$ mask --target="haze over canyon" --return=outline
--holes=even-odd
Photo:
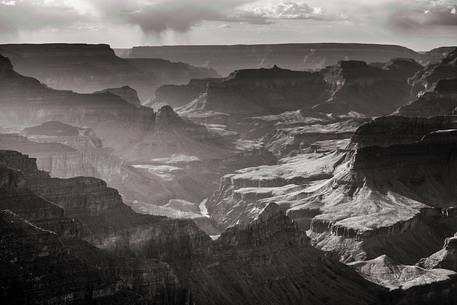
[[[32,305],[146,304],[169,305],[413,305],[457,304],[457,76],[457,2],[453,1],[345,1],[215,1],[54,1],[0,1],[0,303]]]

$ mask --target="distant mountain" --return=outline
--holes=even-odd
[[[10,59],[16,71],[24,75],[33,77],[51,87],[56,89],[71,90],[83,93],[88,93],[108,88],[129,86],[137,90],[141,100],[145,101],[153,96],[156,88],[164,84],[179,84],[188,82],[191,78],[210,77],[216,76],[215,72],[204,68],[198,68],[182,63],[173,63],[166,60],[158,59],[128,60],[117,57],[109,45],[73,44],[5,44],[0,46],[0,54]]]
[[[129,50],[114,50],[119,56],[129,58],[159,58],[187,63],[196,66],[213,68],[220,74],[224,76],[236,70],[244,69],[267,68],[276,65],[282,68],[295,70],[312,69],[321,69],[329,65],[333,65],[342,60],[359,60],[369,62],[386,62],[394,58],[407,58],[420,59],[422,55],[412,50],[404,47],[393,45],[359,44],[342,43],[298,43],[294,44],[243,45],[161,46],[154,47],[147,46],[135,47]]]

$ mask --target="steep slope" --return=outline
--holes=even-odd
[[[457,77],[457,49],[453,49],[448,52],[442,59],[436,63],[431,64],[415,75],[409,80],[413,87],[413,94],[421,95],[425,92],[433,89],[433,85],[438,81]]]
[[[213,78],[211,79],[193,79],[188,83],[184,85],[164,85],[158,88],[155,93],[155,99],[151,102],[151,106],[158,105],[162,105],[167,104],[174,108],[182,106],[192,101],[198,97],[205,92],[210,82],[218,81]]]
[[[209,81],[206,85],[205,95],[201,95],[201,100],[196,99],[195,101],[179,110],[182,114],[191,113],[189,114],[194,115],[200,112],[212,114],[221,113],[227,115],[242,115],[247,116],[267,114],[277,114],[286,111],[308,108],[325,99],[327,86],[320,74],[316,72],[293,71],[279,68],[275,66],[270,69],[261,69],[239,70],[232,73],[227,77],[221,80]]]
[[[443,239],[454,231],[451,219],[441,214],[441,208],[453,207],[455,198],[454,173],[455,130],[453,118],[437,118],[427,119],[386,117],[378,119],[359,128],[353,137],[351,144],[338,150],[309,151],[290,158],[283,158],[278,165],[243,169],[222,178],[219,190],[208,200],[207,210],[215,220],[225,226],[251,221],[266,204],[273,201],[284,207],[295,221],[305,229],[310,229],[309,233],[318,248],[333,252],[343,261],[370,259],[385,254],[402,263],[413,264],[420,258],[430,255],[440,247]]]
[[[147,266],[134,258],[119,258],[98,249],[78,238],[81,236],[88,240],[87,227],[84,217],[78,218],[68,218],[63,208],[37,195],[33,190],[33,181],[47,182],[48,190],[53,184],[45,172],[37,170],[34,160],[13,151],[0,151],[0,213],[1,272],[2,285],[0,295],[7,304],[53,304],[86,302],[96,299],[101,302],[110,302],[121,300],[134,304],[147,300],[155,304],[181,304],[180,298],[185,296],[169,266],[163,262],[147,261]],[[96,207],[99,203],[88,195],[80,204],[88,208],[87,203],[92,203],[91,207]],[[78,180],[70,180],[74,187],[78,186]],[[103,228],[107,223],[99,220],[98,225]],[[128,219],[133,221],[135,214],[131,213]],[[93,230],[91,238],[100,231]],[[124,215],[129,215],[127,207]],[[67,199],[72,196],[67,193]]]
[[[93,178],[51,179],[36,169],[33,160],[17,153],[2,151],[4,164],[21,170],[25,189],[17,183],[6,184],[14,189],[10,197],[20,196],[29,188],[32,195],[36,192],[43,198],[47,198],[65,208],[67,215],[81,222],[81,237],[111,252],[103,252],[77,239],[66,239],[31,224],[9,212],[0,212],[1,247],[6,259],[1,274],[6,283],[1,292],[11,298],[30,297],[38,304],[45,303],[41,299],[55,298],[56,305],[63,299],[76,302],[83,298],[110,302],[118,298],[133,303],[145,300],[151,304],[188,304],[191,300],[197,304],[252,304],[269,300],[274,304],[294,304],[298,301],[315,304],[378,304],[385,291],[361,278],[345,266],[325,257],[318,251],[309,246],[309,240],[275,204],[267,206],[249,227],[235,227],[223,234],[217,242],[213,242],[190,222],[135,214],[124,205],[115,191],[106,187],[102,181]],[[135,258],[126,260],[112,255],[116,253],[123,254],[134,254]],[[241,263],[244,267],[245,273],[238,272]],[[38,298],[35,290],[33,285],[39,285]],[[28,200],[25,208],[34,208]],[[22,282],[20,288],[14,286],[16,282]],[[15,272],[17,266],[22,267],[21,272]],[[11,176],[0,173],[2,178]],[[4,194],[4,188],[0,188],[0,194]]]
[[[435,82],[429,90],[410,103],[398,109],[397,114],[405,116],[411,116],[428,117],[442,115],[453,115],[457,106],[457,73],[452,75],[455,78],[443,79]]]
[[[18,130],[48,121],[59,121],[71,125],[92,128],[103,141],[105,147],[112,148],[116,156],[133,161],[138,160],[147,160],[167,154],[192,152],[202,159],[224,157],[236,151],[231,144],[231,140],[210,132],[204,127],[190,122],[181,124],[181,120],[174,120],[175,127],[170,125],[168,130],[159,127],[162,123],[156,123],[156,115],[152,109],[130,104],[119,97],[110,93],[80,94],[68,91],[60,91],[48,88],[34,79],[22,76],[14,71],[8,59],[2,57],[0,61],[2,68],[0,74],[0,88],[4,94],[0,98],[0,119],[4,125],[12,129]],[[158,113],[160,119],[162,111]]]
[[[352,111],[369,115],[385,115],[392,112],[409,101],[410,97],[410,87],[407,82],[407,79],[412,76],[423,67],[413,60],[403,59],[395,59],[381,67],[370,65],[360,61],[342,61],[338,65],[326,68],[322,72],[326,80],[332,86],[332,95],[326,102],[314,107],[315,110],[329,113],[347,113]]]
[[[125,137],[119,137],[119,133],[122,129],[123,134],[133,139],[140,138],[146,132],[152,130],[155,115],[152,109],[131,105],[119,97],[109,93],[89,94],[79,94],[69,91],[60,91],[49,88],[32,78],[22,76],[14,71],[10,62],[6,57],[0,57],[0,89],[3,93],[0,97],[0,116],[3,126],[19,129],[51,120],[58,120],[62,122],[79,126],[85,126],[93,128],[98,135],[103,138],[106,144],[116,149],[119,154],[128,149],[129,139]]]
[[[214,76],[214,72],[207,69],[193,67],[182,63],[173,63],[164,60],[156,59],[135,60],[131,61],[117,57],[109,45],[75,44],[8,44],[0,46],[0,54],[10,59],[19,73],[36,78],[47,85],[55,89],[68,90],[84,93],[88,93],[106,88],[115,88],[127,85],[138,91],[140,99],[145,101],[153,96],[156,88],[163,84],[178,84],[185,83],[193,78],[208,77]]]
[[[125,101],[133,105],[140,106],[141,102],[138,97],[136,90],[128,86],[122,86],[124,87],[114,88],[110,88],[95,92],[96,93],[110,93],[114,95],[118,96],[124,100]]]
[[[119,52],[115,50],[119,55],[131,58],[160,58],[188,63],[197,66],[202,66],[214,68],[220,74],[224,76],[236,70],[242,69],[265,68],[275,65],[292,70],[319,69],[335,64],[341,60],[361,60],[369,62],[385,62],[397,57],[417,58],[421,55],[405,47],[390,45],[327,43],[318,43],[302,44],[297,44],[242,45],[198,46],[179,46],[135,47],[127,52]]]
[[[194,257],[192,267],[186,276],[194,292],[193,298],[197,304],[351,304],[378,304],[383,290],[362,280],[350,269],[325,257],[310,246],[306,236],[276,204],[270,204],[264,208],[253,222],[246,226],[234,226],[223,233],[208,249],[208,255]]]

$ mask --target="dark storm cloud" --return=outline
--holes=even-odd
[[[238,6],[248,3],[253,2],[253,0],[186,0],[188,1],[179,0],[120,1],[120,0],[113,1],[105,0],[95,0],[94,5],[104,19],[136,25],[140,26],[143,31],[147,33],[154,32],[158,33],[169,29],[181,32],[184,32],[203,21],[226,21],[228,22],[238,20],[234,13]]]

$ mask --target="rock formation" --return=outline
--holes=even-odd
[[[361,60],[369,62],[385,62],[397,57],[419,59],[421,55],[407,48],[391,45],[328,43],[312,43],[308,44],[290,44],[211,46],[169,46],[147,47],[135,47],[127,52],[123,50],[115,50],[119,56],[130,58],[160,58],[188,63],[197,66],[202,66],[214,68],[220,74],[224,76],[236,70],[271,67],[275,64],[283,68],[295,70],[314,69],[320,69],[336,63],[341,60]]]
[[[457,77],[457,49],[452,49],[454,50],[448,52],[446,56],[441,60],[436,63],[431,64],[415,75],[409,80],[413,88],[413,94],[417,94],[422,95],[423,93],[432,89],[434,84],[438,81]]]
[[[108,45],[74,44],[9,44],[0,46],[0,54],[11,59],[16,71],[24,75],[33,77],[55,89],[68,90],[84,93],[88,93],[109,88],[116,88],[128,85],[138,91],[140,99],[144,101],[154,96],[155,89],[164,84],[179,84],[188,82],[191,78],[210,77],[215,76],[214,72],[207,69],[194,67],[181,63],[172,63],[168,61],[159,59],[128,60],[117,57]]]
[[[110,88],[95,92],[96,93],[110,93],[114,95],[118,96],[127,102],[134,105],[139,106],[141,105],[141,102],[138,97],[136,90],[128,86],[122,86],[124,87],[114,88]]]
[[[239,70],[232,73],[225,79],[208,82],[205,93],[201,100],[197,100],[181,108],[179,113],[196,112],[221,113],[227,115],[239,115],[250,116],[268,114],[278,114],[282,112],[306,108],[310,108],[321,100],[325,100],[327,86],[320,74],[316,72],[311,72],[293,71],[279,68],[275,66],[271,69],[259,69]]]
[[[326,68],[322,71],[326,80],[332,86],[332,93],[330,98],[325,102],[314,107],[315,110],[327,113],[341,113],[356,112],[368,115],[385,115],[391,113],[399,107],[407,103],[410,99],[410,87],[407,82],[407,79],[412,76],[423,67],[413,60],[395,59],[381,67],[377,67],[360,61],[342,61],[338,65]]]

